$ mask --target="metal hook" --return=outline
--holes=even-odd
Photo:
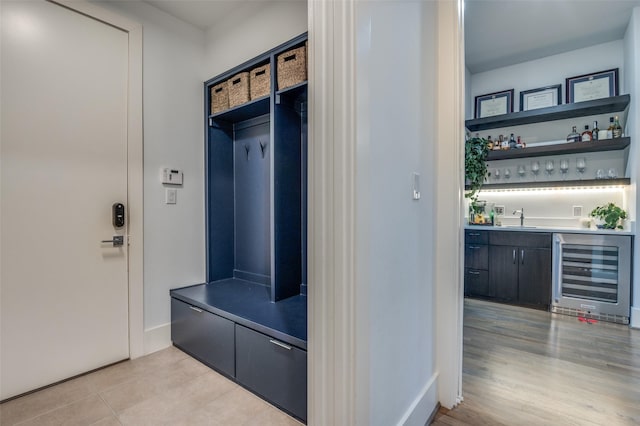
[[[268,144],[266,142],[264,143],[261,141],[259,141],[261,151],[262,155],[262,158],[265,158],[265,151]]]
[[[250,145],[246,144],[244,146],[246,153],[246,158],[248,162],[249,159]]]

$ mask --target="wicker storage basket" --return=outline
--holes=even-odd
[[[240,105],[249,101],[249,72],[242,72],[237,74],[227,81],[228,85],[229,103],[229,107],[234,107]]]
[[[277,73],[278,89],[281,90],[307,80],[307,72],[306,49],[305,45],[298,48],[290,50],[277,56]]]
[[[223,111],[229,108],[229,98],[228,93],[227,82],[225,81],[214,86],[210,88],[211,104],[211,114]]]
[[[255,68],[250,71],[250,85],[249,83],[250,91],[250,96],[251,100],[265,96],[270,93],[270,85],[271,75],[270,64],[266,64],[266,65]]]

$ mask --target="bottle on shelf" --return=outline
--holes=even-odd
[[[583,142],[590,142],[592,139],[592,133],[589,129],[589,125],[585,125],[585,129],[582,133],[580,139]]]
[[[581,136],[580,135],[577,131],[577,127],[575,126],[572,127],[572,131],[567,137],[567,142],[570,143],[574,142],[578,142],[581,140]]]
[[[504,150],[509,150],[509,140],[501,135],[500,134],[501,145],[501,149]]]
[[[489,151],[493,150],[494,144],[494,143],[491,136],[488,136],[487,141],[487,146]]]
[[[509,148],[511,149],[515,149],[517,145],[515,138],[513,133],[510,134],[509,144]]]
[[[521,140],[521,136],[517,136],[516,148],[521,149],[525,147],[524,141],[523,143]]]
[[[599,130],[598,126],[597,121],[594,121],[592,131],[592,140],[595,141],[599,140],[599,136],[598,134],[600,130]]]
[[[618,116],[615,116],[614,127],[612,133],[613,138],[620,138],[622,135],[622,128],[620,124]]]
[[[607,139],[612,139],[613,137],[614,121],[614,117],[610,117],[609,122],[610,123],[608,128],[607,131]]]

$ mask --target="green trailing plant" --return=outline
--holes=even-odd
[[[627,218],[627,212],[613,203],[609,203],[604,205],[596,207],[591,211],[589,215],[594,218],[601,219],[604,223],[601,228],[608,229],[623,229],[621,221]]]
[[[465,144],[465,179],[468,183],[469,188],[464,197],[469,199],[471,208],[475,211],[478,199],[478,194],[487,178],[490,174],[486,163],[486,159],[489,152],[488,143],[486,139],[478,137],[468,138]]]

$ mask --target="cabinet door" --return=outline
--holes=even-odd
[[[475,269],[465,268],[465,295],[471,296],[490,297],[488,274],[488,270],[479,270]]]
[[[285,344],[263,334],[236,324],[236,379],[242,384],[276,405],[293,414],[302,420],[306,420],[307,412],[307,360],[306,351]]]
[[[505,301],[516,301],[518,296],[518,248],[514,246],[489,246],[489,284],[492,297]]]
[[[231,377],[235,377],[235,351],[234,322],[185,303],[172,297],[171,302],[171,338],[175,346],[180,348],[205,364]]]
[[[488,266],[488,245],[467,244],[465,247],[465,267],[470,268],[487,270]]]
[[[549,307],[551,296],[552,277],[551,264],[551,251],[547,249],[525,248],[520,248],[518,253],[519,257],[519,278],[518,301],[525,304],[536,305],[545,309]]]

